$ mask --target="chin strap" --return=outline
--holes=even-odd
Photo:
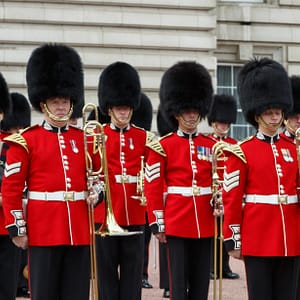
[[[44,108],[46,112],[50,119],[54,120],[55,121],[59,121],[64,122],[69,120],[73,112],[73,102],[69,111],[66,115],[62,117],[58,117],[51,113],[49,109],[48,108],[46,103],[43,103]]]
[[[130,121],[132,117],[133,111],[132,109],[131,109],[129,114],[126,120],[124,121],[119,120],[111,109],[109,109],[108,113],[111,118],[114,122],[114,123],[116,126],[121,128],[122,127],[127,125]]]

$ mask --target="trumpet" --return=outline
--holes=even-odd
[[[137,176],[136,195],[137,196],[132,196],[132,198],[140,200],[140,205],[142,206],[146,206],[147,204],[147,203],[144,191],[144,187],[145,171],[144,160],[144,156],[141,156],[141,167],[139,172]]]
[[[220,213],[216,214],[215,212],[214,229],[214,276],[213,295],[213,299],[216,300],[217,298],[217,259],[218,235],[219,233],[219,247],[220,251],[219,256],[219,290],[218,292],[219,296],[219,300],[223,299],[222,298],[222,287],[223,251],[223,205],[220,192],[221,190],[221,186],[223,182],[220,178],[218,172],[221,170],[223,174],[225,168],[224,163],[220,166],[219,162],[225,161],[225,157],[223,153],[223,149],[229,146],[224,142],[217,142],[212,149],[212,190],[214,210]]]

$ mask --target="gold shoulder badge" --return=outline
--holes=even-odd
[[[147,145],[153,141],[154,141],[155,137],[155,134],[153,132],[147,131],[146,132],[147,136],[146,137],[146,145]]]
[[[224,150],[233,154],[243,161],[245,163],[247,163],[246,157],[245,157],[244,153],[239,144],[232,144],[234,145],[229,145],[225,148],[224,149]]]
[[[165,154],[164,150],[159,141],[153,141],[149,143],[146,145],[154,151],[161,155],[161,156],[166,157],[166,152]]]
[[[4,137],[4,141],[7,141],[16,143],[20,145],[28,152],[28,147],[26,141],[22,135],[18,133],[15,133],[10,135],[5,138]]]

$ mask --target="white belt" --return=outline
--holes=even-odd
[[[245,202],[248,203],[253,203],[270,204],[274,205],[283,204],[288,204],[297,203],[298,201],[298,199],[297,195],[290,195],[292,196],[284,195],[280,195],[274,194],[272,195],[246,195]]]
[[[170,194],[180,194],[183,196],[198,196],[211,194],[211,187],[187,187],[173,186],[169,186],[167,190],[167,193]]]
[[[71,191],[67,192],[63,191],[53,192],[41,192],[29,191],[28,194],[28,199],[31,200],[36,200],[55,201],[72,201],[85,200],[87,196],[87,192],[84,191],[80,192],[73,192]]]
[[[125,175],[115,175],[116,183],[136,183],[137,181],[137,176]]]

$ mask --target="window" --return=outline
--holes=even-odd
[[[219,65],[217,68],[217,94],[221,94],[232,95],[237,99],[238,105],[237,103],[238,108],[236,124],[232,124],[230,134],[234,139],[240,140],[244,139],[249,136],[255,134],[256,130],[253,126],[249,125],[245,120],[238,100],[237,87],[236,85],[237,81],[237,77],[238,73],[241,68],[240,66],[230,65]]]

